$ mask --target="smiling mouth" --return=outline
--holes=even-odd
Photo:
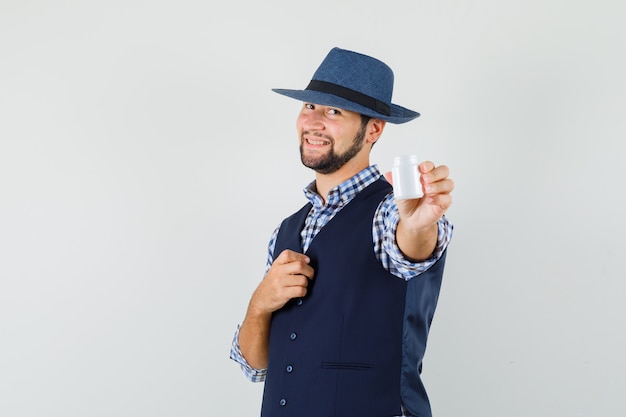
[[[303,137],[303,142],[305,142],[309,145],[318,147],[330,145],[332,144],[332,140],[313,134],[308,134],[304,133],[302,137]]]
[[[330,142],[325,140],[320,139],[306,138],[305,137],[305,141],[310,145],[315,146],[322,146],[330,144]]]

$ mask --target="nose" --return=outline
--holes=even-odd
[[[303,129],[303,130],[307,131],[324,130],[323,117],[323,113],[317,110],[302,112],[300,115],[300,123]]]

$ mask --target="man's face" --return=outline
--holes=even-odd
[[[362,122],[361,116],[357,113],[332,107],[305,103],[297,119],[297,126],[300,137],[300,150],[302,163],[307,167],[312,169],[321,174],[330,174],[337,171],[349,161],[359,154],[363,147],[366,129]]]

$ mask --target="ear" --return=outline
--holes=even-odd
[[[368,122],[367,133],[367,142],[374,144],[378,140],[382,133],[386,124],[386,122],[380,119],[373,118]]]

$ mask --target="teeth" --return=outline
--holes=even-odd
[[[319,140],[307,139],[308,143],[313,144],[311,145],[316,145],[320,146],[325,144],[328,142],[321,140]]]

